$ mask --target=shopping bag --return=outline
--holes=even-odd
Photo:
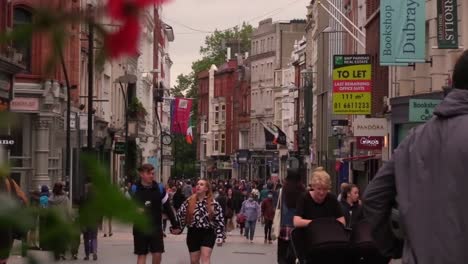
[[[271,235],[272,240],[276,240],[279,237],[281,225],[281,216],[282,196],[282,189],[280,189],[278,200],[273,221]]]

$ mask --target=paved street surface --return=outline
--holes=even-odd
[[[222,247],[215,247],[212,259],[212,263],[233,264],[246,263],[264,264],[269,263],[276,263],[276,244],[264,244],[263,237],[263,226],[258,223],[253,245],[244,238],[240,236],[238,230],[235,230]],[[114,229],[114,235],[109,238],[103,238],[101,233],[98,238],[98,261],[84,261],[83,245],[80,246],[79,256],[79,260],[72,262],[68,260],[59,263],[74,263],[78,264],[85,263],[104,263],[123,264],[136,263],[136,257],[133,253],[133,238],[131,232],[131,228],[121,226]],[[166,253],[163,254],[163,264],[184,264],[189,263],[188,251],[185,242],[186,234],[178,236],[169,235],[165,240],[165,245]],[[26,264],[25,259],[13,254],[8,264]],[[43,251],[38,254],[43,261],[40,263],[54,263]],[[150,263],[149,258],[146,263]]]
[[[227,242],[221,247],[215,247],[212,259],[212,263],[217,264],[244,264],[253,263],[257,264],[276,263],[276,243],[272,244],[264,244],[263,237],[263,225],[257,224],[255,238],[253,244],[249,243],[243,236],[241,237],[238,230],[235,230],[231,236],[228,236]],[[85,263],[102,263],[127,264],[136,263],[136,258],[133,254],[133,238],[131,232],[131,228],[123,226],[114,226],[114,235],[109,238],[103,238],[101,233],[98,238],[98,261],[84,261],[83,245],[80,246],[79,256],[79,260],[75,261],[66,260],[58,263],[74,263],[78,264]],[[188,253],[185,242],[186,234],[178,236],[169,235],[165,240],[165,245],[166,253],[163,254],[163,264],[185,264],[189,263]],[[41,259],[41,263],[54,263],[51,257],[45,252],[32,251]],[[8,264],[27,264],[26,259],[21,257],[14,253]],[[390,264],[400,264],[400,261],[394,261]],[[150,263],[149,255],[146,263]]]

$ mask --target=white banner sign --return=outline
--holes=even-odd
[[[388,134],[387,125],[387,120],[384,118],[358,118],[353,121],[353,130],[354,136],[373,136],[382,137],[387,135]]]

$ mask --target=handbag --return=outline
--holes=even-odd
[[[234,213],[232,209],[231,208],[227,208],[226,211],[225,217],[229,219],[233,217]]]
[[[282,197],[282,189],[280,189],[279,194],[278,200],[273,221],[271,235],[272,240],[276,240],[279,236],[280,235],[281,221],[281,217]]]

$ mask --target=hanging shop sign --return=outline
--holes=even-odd
[[[125,142],[115,142],[114,153],[117,154],[125,154],[125,144],[126,146]]]
[[[356,137],[356,145],[357,149],[362,150],[379,150],[383,148],[384,144],[384,137]]]
[[[457,4],[457,0],[437,0],[437,33],[438,49],[458,49],[458,25]]]
[[[408,63],[425,62],[426,38],[426,0],[380,0],[380,65],[384,66],[395,65],[407,65]]]
[[[353,122],[353,132],[354,136],[359,137],[363,136],[370,137],[368,136],[381,137],[385,136],[388,134],[387,125],[387,120],[384,118],[356,118]]]
[[[334,55],[333,66],[333,113],[339,115],[366,115],[371,114],[371,70],[370,55]]]
[[[432,118],[434,109],[441,101],[442,100],[424,99],[410,99],[409,102],[409,121],[412,122],[425,122]]]

